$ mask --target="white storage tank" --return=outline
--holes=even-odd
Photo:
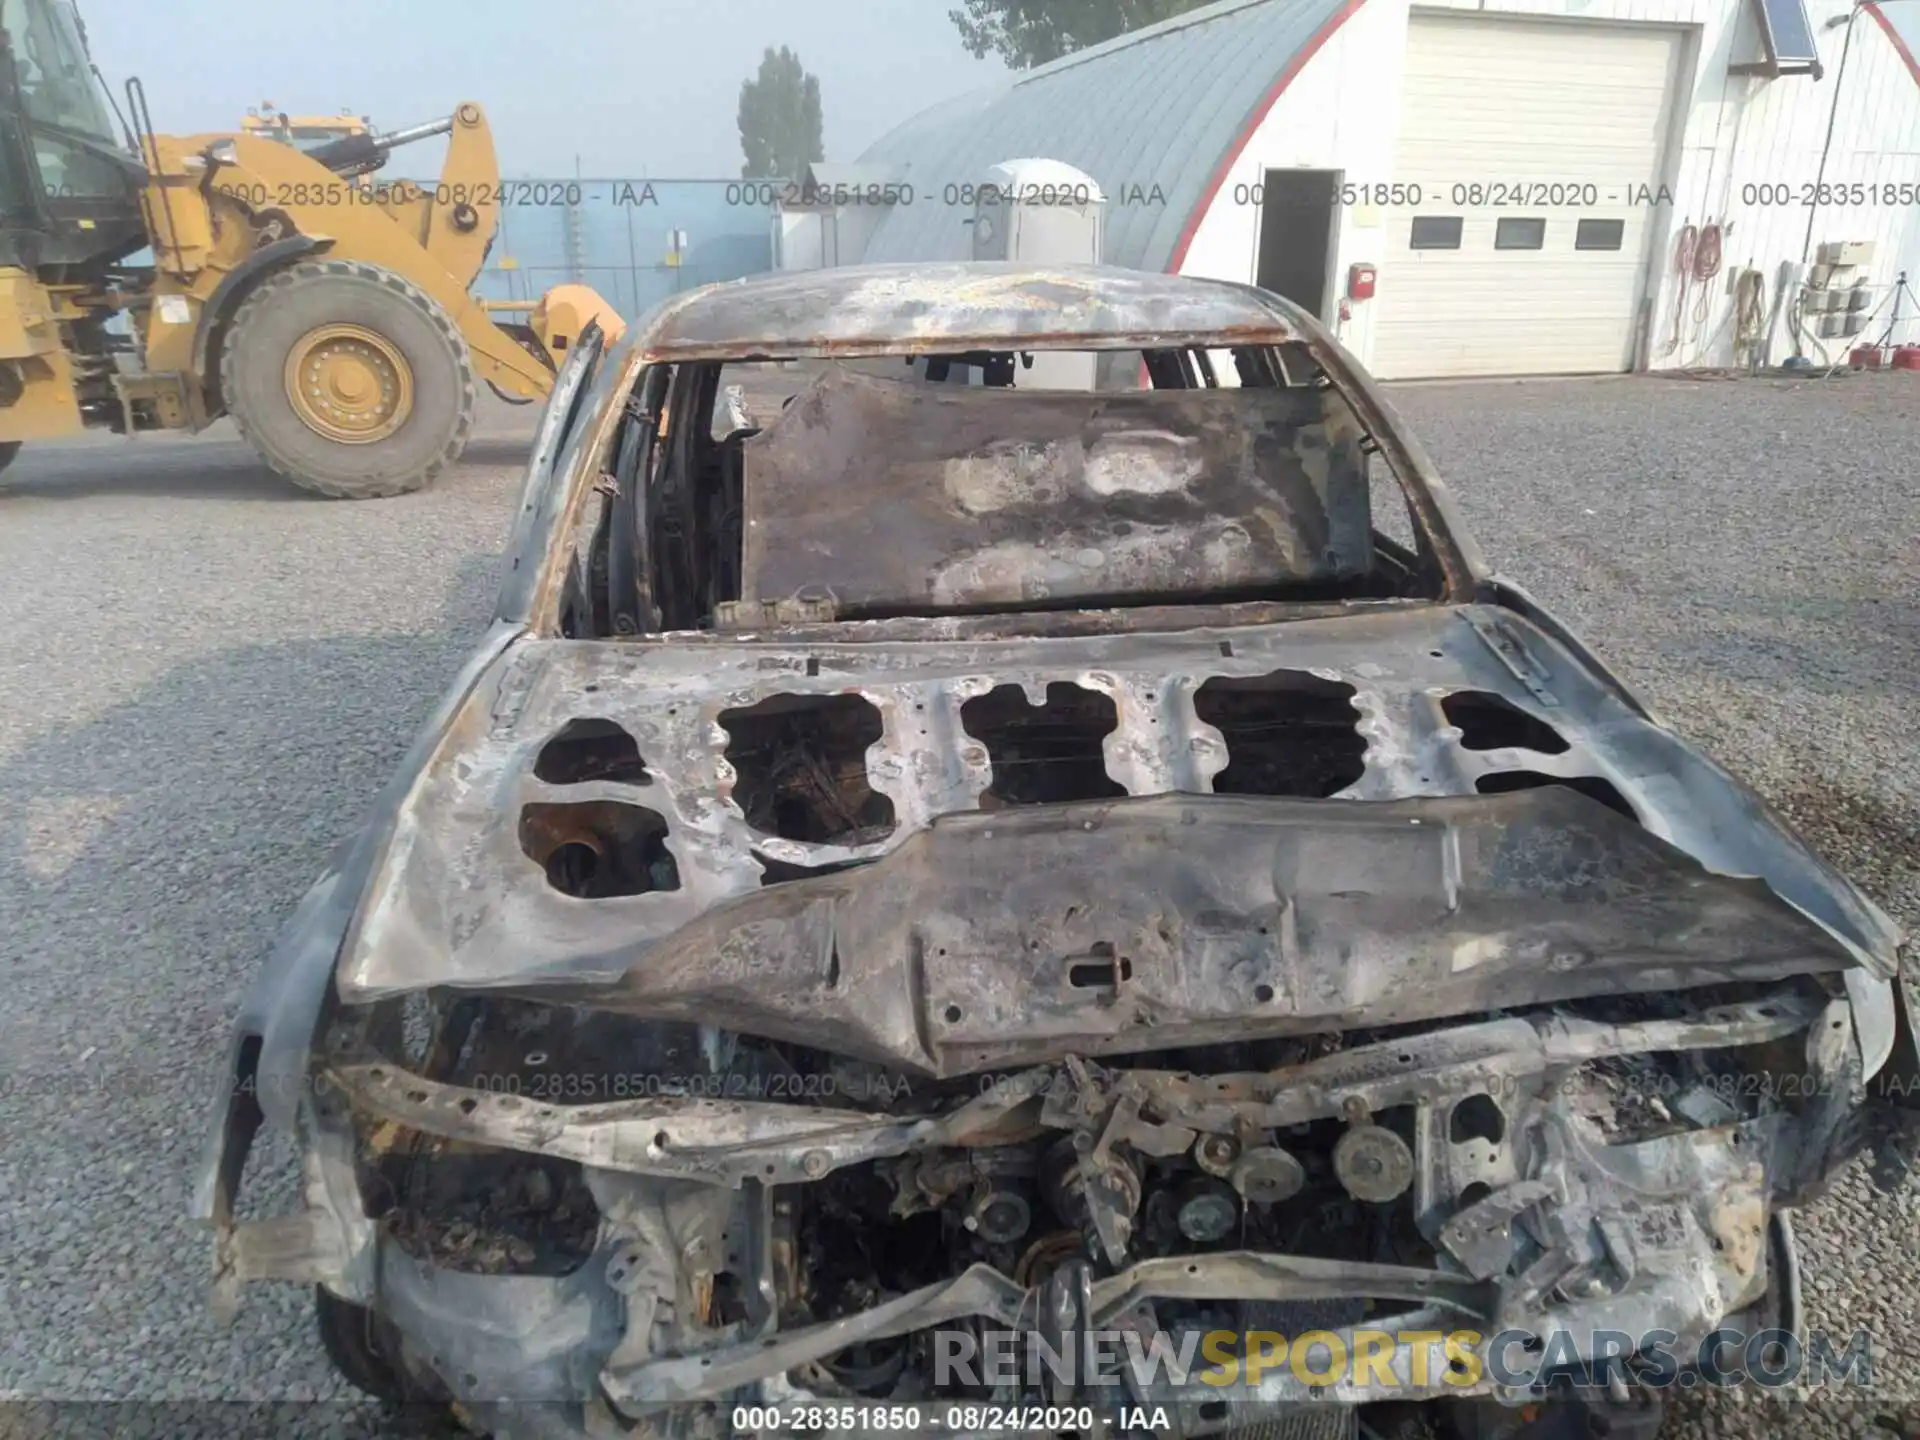
[[[1000,260],[1032,265],[1100,262],[1105,198],[1098,183],[1088,174],[1061,161],[1031,157],[1005,161],[988,168],[976,183],[972,231],[973,255],[976,260]],[[1016,388],[1089,390],[1095,386],[1095,357],[1090,353],[1034,354],[1031,367],[1023,366],[1015,372]]]
[[[1101,229],[1105,198],[1097,182],[1086,173],[1061,161],[1042,158],[1008,160],[990,167],[976,182],[972,253],[977,260],[1007,260],[1030,264],[1067,263],[1098,263],[1101,258]]]

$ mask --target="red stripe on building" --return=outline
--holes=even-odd
[[[1345,4],[1312,36],[1275,80],[1249,115],[1232,143],[1217,164],[1175,243],[1167,268],[1168,273],[1177,273],[1181,270],[1199,226],[1255,133],[1285,90],[1331,37],[1360,7],[1364,0],[1346,0]]]
[[[1862,7],[1880,26],[1915,80],[1920,84],[1920,63],[1902,38],[1876,3],[1866,3]]]

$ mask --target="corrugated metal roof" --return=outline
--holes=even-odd
[[[1295,57],[1344,6],[1344,0],[1225,0],[1066,57],[929,109],[890,132],[861,156],[860,163],[898,165],[914,188],[912,203],[895,206],[877,226],[864,255],[869,262],[969,258],[971,205],[948,204],[948,187],[981,183],[989,166],[1016,157],[1037,156],[1066,161],[1091,175],[1106,191],[1104,262],[1152,271],[1166,268],[1187,220],[1207,190],[1210,178]]]

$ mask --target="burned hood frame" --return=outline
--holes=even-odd
[[[1808,969],[1846,963],[1878,978],[1894,974],[1899,931],[1789,832],[1746,787],[1659,725],[1599,662],[1524,593],[1488,574],[1429,461],[1338,342],[1289,302],[1245,286],[1103,269],[964,265],[860,268],[717,287],[668,302],[605,357],[581,363],[532,470],[500,619],[514,629],[451,711],[368,859],[369,881],[338,956],[338,993],[349,1002],[431,986],[612,988],[684,925],[755,925],[769,864],[805,868],[876,862],[925,832],[934,817],[977,808],[992,768],[959,719],[960,708],[991,686],[1018,684],[1035,700],[1061,680],[1109,697],[1117,717],[1099,759],[1117,789],[1134,798],[1180,797],[1196,815],[1228,759],[1225,737],[1196,714],[1192,696],[1204,683],[1294,672],[1349,687],[1365,749],[1364,773],[1320,808],[1343,824],[1357,801],[1426,804],[1473,794],[1482,777],[1507,771],[1607,783],[1661,847],[1674,884],[1753,878],[1745,903],[1791,930],[1810,919]],[[559,600],[578,523],[632,385],[648,364],[689,360],[936,353],[999,345],[1039,349],[1302,344],[1346,402],[1402,489],[1441,584],[1441,602],[1357,602],[1302,608],[1280,623],[1239,623],[1222,608],[1140,615],[1137,630],[1106,633],[1060,611],[1028,627],[934,620],[601,642],[558,639]],[[895,828],[880,842],[811,846],[753,831],[737,803],[721,715],[783,696],[857,696],[878,713],[881,732],[862,758],[872,787],[890,802]],[[599,900],[554,893],[518,829],[529,806],[635,805],[671,860],[673,887]],[[550,784],[533,773],[543,745],[576,720],[608,721],[632,737],[648,783]],[[1486,693],[1553,726],[1567,741],[1565,754],[1469,749],[1441,706],[1454,691]],[[1618,848],[1624,829],[1600,825],[1595,845]],[[1490,947],[1545,943],[1510,931]],[[831,888],[829,876],[785,886]]]
[[[386,854],[339,960],[342,997],[357,1000],[430,986],[610,986],[637,1007],[738,1024],[746,990],[762,989],[759,1030],[790,1006],[797,1025],[828,1022],[818,1002],[833,953],[852,981],[911,966],[921,1011],[853,1048],[931,1070],[991,1062],[972,1023],[939,1021],[994,951],[1009,975],[1103,944],[1133,960],[1139,1001],[1163,1023],[1247,1012],[1260,985],[1288,999],[1250,1022],[1268,1034],[1392,1006],[1387,991],[1416,982],[1436,1015],[1495,1005],[1516,970],[1539,970],[1542,997],[1582,985],[1643,990],[1856,965],[1881,978],[1893,974],[1896,929],[1719,767],[1641,715],[1548,634],[1502,608],[1417,607],[1285,623],[1147,634],[810,644],[732,636],[620,643],[528,641],[506,648],[482,675],[398,812]],[[737,803],[724,717],[780,697],[857,697],[878,719],[861,764],[894,816],[890,834],[855,844],[799,842],[755,829]],[[1208,682],[1300,676],[1350,690],[1360,772],[1333,799],[1291,800],[1211,795],[1231,747],[1194,704]],[[1109,699],[1115,718],[1099,759],[1124,799],[1048,819],[979,811],[994,770],[961,715],[969,699],[1010,683],[1037,697],[1063,681]],[[586,900],[557,890],[530,850],[523,817],[572,806],[643,810],[672,860],[672,884]],[[581,721],[608,723],[633,740],[642,770],[620,779],[540,778],[543,749]],[[1447,702],[1487,695],[1559,736],[1562,750],[1470,747]],[[1583,796],[1475,794],[1511,775],[1607,784],[1639,824]],[[1099,897],[1115,932],[1043,922],[1043,911],[1083,899],[1102,870],[1124,877]],[[1000,933],[972,919],[960,876],[1032,903]],[[1155,916],[1121,898],[1155,868],[1194,887]],[[919,920],[887,931],[863,897],[925,888]],[[1573,893],[1579,902],[1488,907],[1488,895]],[[1097,1049],[1136,1045],[1104,1024],[1070,1033]],[[867,862],[875,868],[763,886],[770,876]],[[1204,975],[1221,988],[1210,1001],[1174,996]],[[1248,936],[1229,956],[1209,931]],[[967,944],[941,942],[941,923],[968,931]],[[1375,895],[1374,909],[1340,900],[1351,891]]]

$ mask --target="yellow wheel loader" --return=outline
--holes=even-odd
[[[493,313],[469,292],[494,236],[503,190],[487,120],[478,104],[462,104],[446,119],[388,133],[353,133],[306,150],[256,133],[166,136],[154,133],[140,82],[127,81],[128,115],[117,133],[72,0],[0,0],[0,466],[26,442],[74,434],[86,428],[199,430],[226,414],[271,467],[297,485],[333,497],[397,495],[424,486],[460,454],[472,426],[476,379],[512,401],[544,397],[569,343],[591,319],[617,332],[618,316],[587,286],[559,286],[530,311]],[[442,133],[449,141],[436,186],[374,179],[395,148]]]

